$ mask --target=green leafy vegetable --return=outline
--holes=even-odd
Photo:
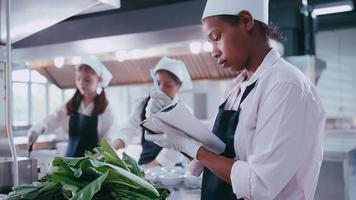
[[[122,160],[125,162],[128,167],[130,171],[131,172],[136,175],[142,178],[143,178],[145,174],[144,173],[142,169],[141,170],[137,163],[134,159],[124,152],[123,151],[123,156]]]
[[[98,178],[87,185],[72,197],[71,200],[77,200],[88,199],[92,199],[95,194],[101,189],[101,186],[107,177],[108,173],[109,172],[107,172],[102,175],[103,176],[98,177]]]
[[[148,199],[159,200],[164,199],[169,195],[170,191],[164,188],[157,188],[144,179],[144,173],[135,160],[124,152],[121,160],[115,151],[106,140],[101,140],[100,147],[96,147],[93,151],[98,153],[94,155],[93,152],[85,151],[85,157],[81,158],[77,158],[55,157],[51,163],[51,172],[47,174],[40,180],[31,184],[27,184],[15,187],[9,195],[9,200],[40,200],[55,199],[76,200],[83,199],[88,200],[92,199],[94,200],[121,199],[150,200]]]

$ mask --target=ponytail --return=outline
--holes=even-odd
[[[95,97],[94,102],[94,108],[92,112],[92,116],[97,116],[103,113],[104,113],[104,112],[108,105],[108,101],[105,93],[104,88],[103,88],[100,94]]]
[[[91,114],[91,116],[97,116],[103,113],[105,113],[104,112],[108,105],[108,101],[106,97],[106,95],[104,89],[102,89],[102,92],[94,98],[94,108]],[[77,89],[74,95],[73,96],[66,104],[67,115],[72,115],[77,113],[78,109],[83,98],[78,89]]]
[[[67,115],[72,115],[76,113],[77,113],[77,111],[80,105],[82,99],[82,95],[80,93],[78,89],[76,89],[75,93],[71,99],[67,102],[65,106],[66,106]]]
[[[285,41],[286,38],[283,35],[279,30],[279,27],[271,23],[268,25],[265,24],[261,22],[255,20],[255,22],[258,26],[259,30],[261,34],[265,39],[267,41],[268,39],[272,39],[278,41],[278,42],[282,42]]]

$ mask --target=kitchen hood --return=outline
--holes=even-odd
[[[136,59],[121,61],[122,62],[112,59],[103,59],[99,57],[108,69],[113,74],[113,78],[110,83],[110,86],[138,84],[147,84],[152,82],[149,72],[158,62],[161,57],[151,57]],[[211,53],[205,52],[198,54],[192,54],[190,53],[178,55],[170,55],[171,58],[177,59],[183,61],[186,65],[192,80],[216,80],[231,79],[236,76],[232,71],[222,69],[211,55]],[[54,67],[51,62],[41,62],[30,66],[35,69],[60,88],[64,89],[71,88],[75,88],[75,79],[74,75],[75,69],[74,65],[69,63],[60,68]]]
[[[12,0],[11,17],[11,41],[14,43],[51,26],[57,23],[75,15],[107,10],[120,8],[120,0],[62,0],[58,1],[46,0]],[[5,0],[0,0],[0,25],[0,34],[1,32],[0,42],[4,44],[6,40],[6,31]]]

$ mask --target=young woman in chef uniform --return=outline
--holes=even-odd
[[[222,103],[219,107],[212,131],[216,135],[226,144],[226,149],[220,156],[208,150],[199,142],[187,136],[180,131],[171,127],[156,119],[156,125],[160,127],[163,134],[154,135],[146,133],[146,138],[155,142],[161,146],[182,151],[197,159],[204,167],[201,199],[207,200],[228,199],[285,200],[292,200],[313,199],[318,179],[319,172],[322,160],[322,149],[321,144],[325,120],[325,112],[315,87],[298,69],[284,60],[275,49],[271,48],[268,42],[270,29],[268,25],[268,0],[208,0],[202,17],[203,31],[213,46],[212,55],[223,68],[241,72],[231,83],[227,89]]]
[[[116,121],[112,110],[106,97],[104,89],[109,83],[112,78],[111,74],[103,64],[97,58],[89,58],[84,60],[81,64],[75,67],[75,75],[76,91],[72,98],[53,113],[45,118],[43,122],[32,127],[28,132],[29,144],[34,144],[40,134],[53,132],[56,128],[63,128],[64,132],[68,132],[68,143],[65,156],[72,157],[83,157],[85,150],[92,150],[93,148],[98,146],[98,142],[103,138],[114,133]]]
[[[171,103],[179,101],[178,92],[187,91],[192,90],[192,82],[186,67],[182,61],[173,59],[166,57],[162,57],[153,70],[154,74],[156,77],[159,85],[159,89],[153,90],[151,93],[151,97],[156,98],[160,101],[149,101],[150,97],[146,97],[138,100],[128,121],[124,125],[120,127],[117,136],[119,137],[115,141],[115,148],[119,149],[124,147],[131,142],[131,139],[135,136],[141,134],[141,139],[142,151],[138,162],[140,165],[157,166],[162,166],[171,167],[178,163],[183,159],[181,153],[171,149],[164,149],[151,141],[147,141],[144,136],[144,130],[139,126],[142,121],[146,119],[146,114],[150,116],[150,113],[159,111],[162,107],[161,105],[167,105]]]

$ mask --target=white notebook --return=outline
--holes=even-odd
[[[218,154],[224,153],[225,147],[225,143],[219,139],[216,135],[211,132],[206,125],[202,124],[185,106],[178,102],[179,103],[172,104],[166,107],[157,113],[153,114],[141,123],[141,127],[154,133],[162,132],[155,125],[152,121],[152,118],[155,117],[177,129],[181,130],[189,136],[202,143],[204,147]]]

